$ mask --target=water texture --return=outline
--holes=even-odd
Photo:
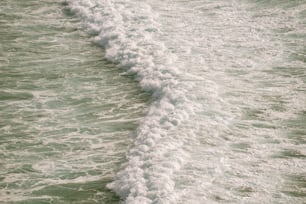
[[[134,142],[135,146],[127,153],[127,161],[115,179],[108,187],[116,192],[128,203],[259,203],[302,203],[305,198],[305,179],[304,175],[305,159],[305,5],[302,1],[279,2],[263,1],[211,1],[207,0],[191,1],[152,1],[80,0],[70,2],[73,11],[79,14],[83,20],[85,29],[95,37],[96,42],[106,48],[106,57],[111,60],[120,64],[129,73],[133,73],[143,89],[152,92],[154,102],[144,120],[138,128],[137,137]]]
[[[3,78],[8,81],[1,88],[1,110],[5,115],[1,131],[5,132],[1,145],[4,162],[1,184],[6,187],[0,191],[8,203],[31,199],[47,202],[102,203],[156,204],[251,203],[305,203],[306,197],[306,139],[306,2],[301,0],[287,1],[213,0],[154,0],[68,0],[61,4],[21,3],[3,3],[1,7],[24,10],[29,5],[29,13],[11,11],[11,17],[6,15],[3,44]],[[11,47],[17,47],[20,51],[10,52]],[[48,25],[42,16],[48,16]],[[81,33],[80,26],[88,35]],[[79,191],[76,197],[70,195]]]
[[[1,12],[0,35],[0,82],[1,86],[0,95],[0,203],[27,203],[31,204],[52,203],[118,203],[119,198],[104,186],[110,181],[124,159],[124,154],[130,145],[139,120],[142,116],[147,103],[147,95],[140,91],[137,84],[129,76],[124,76],[120,68],[106,60],[102,48],[93,44],[89,36],[82,31],[78,20],[61,1],[9,1],[0,1]]]

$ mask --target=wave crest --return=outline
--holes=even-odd
[[[190,116],[193,110],[189,100],[185,97],[189,87],[180,80],[182,74],[173,66],[176,58],[166,47],[159,38],[162,34],[155,18],[159,18],[152,11],[151,7],[144,2],[136,1],[102,0],[98,1],[92,0],[75,0],[70,2],[71,9],[81,16],[87,31],[95,36],[95,41],[106,49],[106,57],[110,60],[120,64],[127,72],[135,75],[143,90],[152,92],[153,100],[146,116],[138,128],[134,145],[127,154],[127,162],[124,166],[123,170],[118,173],[114,181],[106,186],[121,196],[128,203],[175,203],[174,184],[173,175],[182,165],[188,156],[184,149],[184,143],[192,137],[191,133],[183,133],[178,130],[179,125]]]

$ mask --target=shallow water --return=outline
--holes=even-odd
[[[1,12],[0,37],[1,51],[0,62],[0,128],[1,135],[0,142],[0,199],[2,203],[116,203],[120,200],[116,195],[105,188],[106,184],[110,182],[124,159],[124,154],[130,144],[139,120],[142,116],[147,104],[147,95],[140,91],[138,86],[131,77],[123,75],[121,68],[105,59],[103,49],[93,44],[89,36],[82,31],[79,21],[61,1],[9,1],[0,1]]]
[[[150,1],[144,0],[77,0],[55,3],[46,1],[22,3],[0,3],[10,14],[2,12],[5,18],[1,35],[3,53],[1,57],[1,89],[1,120],[3,135],[1,146],[1,155],[4,159],[0,185],[5,186],[0,195],[8,202],[65,203],[103,203],[120,202],[137,204],[154,203],[298,203],[305,203],[306,133],[306,54],[305,50],[306,30],[306,5],[305,1],[193,0]]]

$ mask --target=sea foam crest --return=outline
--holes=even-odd
[[[174,66],[175,56],[169,52],[163,43],[159,40],[162,33],[159,29],[159,25],[155,19],[157,18],[152,11],[150,6],[144,1],[100,0],[72,0],[69,2],[72,10],[81,16],[87,31],[95,36],[95,41],[106,49],[106,58],[112,61],[120,64],[127,72],[135,75],[144,91],[151,91],[153,99],[146,116],[137,130],[137,136],[131,149],[127,154],[127,162],[122,170],[117,175],[114,181],[107,186],[113,190],[124,199],[126,203],[137,203],[141,204],[150,203],[175,203],[175,199],[173,175],[182,165],[188,154],[183,150],[186,142],[190,139],[191,135],[178,131],[179,126],[187,119],[192,112],[192,106],[186,97],[186,93],[188,89],[187,85],[180,80],[181,74],[178,69]]]

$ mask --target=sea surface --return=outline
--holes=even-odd
[[[157,204],[271,203],[298,204],[306,203],[306,0],[38,0],[0,0],[0,204],[92,204],[96,203]]]

